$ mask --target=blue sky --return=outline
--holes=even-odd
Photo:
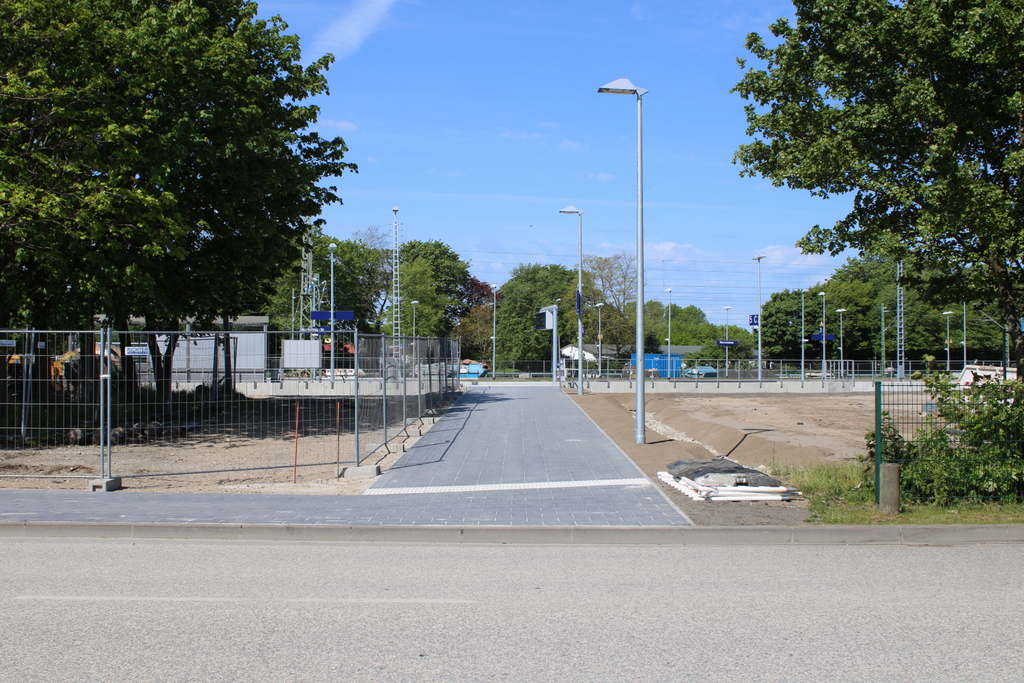
[[[727,305],[733,325],[757,310],[755,255],[762,254],[762,298],[779,289],[805,287],[823,281],[841,260],[800,254],[793,244],[814,224],[830,225],[848,211],[848,198],[819,199],[740,175],[731,157],[746,139],[743,100],[729,92],[742,75],[735,58],[746,56],[744,37],[793,12],[791,3],[772,0],[520,0],[514,3],[473,0],[276,0],[260,2],[260,16],[280,15],[300,37],[305,61],[329,52],[338,59],[329,72],[330,96],[318,98],[321,134],[343,136],[360,174],[343,176],[336,183],[345,205],[325,208],[326,233],[343,239],[373,224],[389,230],[396,205],[404,240],[443,240],[470,263],[474,276],[500,286],[519,263],[556,263],[576,268],[577,218],[558,211],[571,204],[584,211],[584,253],[608,256],[621,250],[635,251],[636,105],[632,96],[597,94],[598,87],[622,77],[649,91],[643,98],[646,297],[675,303],[702,307],[712,322],[723,324]]]

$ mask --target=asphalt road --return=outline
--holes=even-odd
[[[1024,667],[1022,546],[907,547],[899,546],[707,547],[291,543],[0,539],[0,681],[923,681],[1019,681]]]

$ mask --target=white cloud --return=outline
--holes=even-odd
[[[322,119],[318,121],[319,127],[326,128],[332,128],[347,131],[354,131],[358,129],[358,125],[349,121],[343,120]]]
[[[581,148],[581,144],[577,142],[570,140],[566,139],[561,141],[558,147],[565,149],[571,149],[573,150]]]
[[[385,18],[396,0],[355,0],[343,17],[334,21],[315,36],[312,54],[319,55],[328,52],[333,53],[339,59],[356,52],[364,41],[374,32]]]
[[[607,182],[615,178],[613,174],[603,173],[594,173],[588,174],[588,178],[602,182]]]

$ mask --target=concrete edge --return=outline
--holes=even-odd
[[[959,546],[987,544],[1024,545],[1024,525],[837,526],[761,527],[594,527],[430,526],[291,525],[167,523],[127,523],[0,521],[0,540],[21,538],[150,539],[330,542],[495,544],[622,545],[709,546],[781,546],[850,545]]]

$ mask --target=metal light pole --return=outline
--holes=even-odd
[[[619,79],[598,89],[599,93],[635,95],[637,104],[637,235],[636,276],[637,297],[635,346],[638,361],[637,366],[635,432],[635,443],[646,444],[645,417],[644,354],[644,261],[643,222],[643,156],[642,133],[642,97],[649,91],[635,86],[627,79]]]
[[[496,371],[496,344],[497,340],[496,331],[496,302],[497,284],[491,284],[492,294],[492,377]]]
[[[844,347],[843,324],[843,314],[848,309],[836,309],[836,312],[839,313],[840,319],[840,369],[839,374],[841,380],[844,376]]]
[[[671,343],[672,319],[672,308],[671,297],[672,289],[668,288],[665,290],[668,294],[668,332],[667,343],[668,347],[667,351],[668,359],[668,376],[672,377]]]
[[[825,300],[826,296],[824,290],[818,294],[822,299],[822,317],[820,329],[821,329],[822,355],[822,383],[824,387],[826,376],[826,323]]]
[[[950,336],[950,319],[949,317],[952,313],[952,311],[944,311],[942,314],[946,322],[946,335],[945,339],[946,361],[946,371],[950,372],[950,345],[951,341]]]
[[[413,318],[413,337],[415,338],[417,335],[417,315],[416,306],[420,303],[415,300],[411,302]]]
[[[336,341],[335,318],[335,252],[337,248],[336,244],[332,242],[329,246],[330,258],[330,319],[331,350],[330,357],[331,385],[333,389],[335,377]]]
[[[598,378],[600,379],[603,373],[602,369],[603,355],[603,344],[602,321],[602,315],[601,308],[605,305],[603,302],[595,304],[595,308],[597,308],[599,317],[598,340],[599,353],[598,354]]]
[[[732,307],[730,306],[725,306],[724,308],[726,316],[725,341],[729,342],[729,312]],[[728,343],[725,347],[725,373],[726,379],[728,379],[729,367],[729,346]]]
[[[761,285],[761,260],[766,256],[760,255],[752,258],[757,262],[758,292],[758,324],[757,328],[758,332],[758,381],[761,382],[762,378],[762,332],[763,322],[761,319],[762,312]]]
[[[805,363],[805,347],[806,343],[805,326],[805,295],[807,291],[806,289],[801,289],[801,344],[801,385],[802,387],[805,380],[805,371],[804,367]]]
[[[562,214],[578,214],[578,277],[575,302],[577,315],[577,357],[578,395],[583,395],[582,369],[583,353],[582,344],[583,334],[582,311],[582,262],[583,258],[582,245],[582,218],[583,212],[572,206],[559,210]]]

